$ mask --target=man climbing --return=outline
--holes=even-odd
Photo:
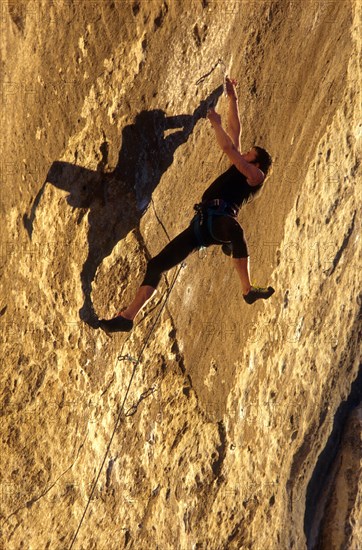
[[[202,202],[194,206],[196,213],[188,228],[177,236],[155,257],[148,261],[145,277],[131,304],[111,320],[99,320],[99,326],[107,332],[131,331],[135,317],[153,295],[161,279],[162,273],[182,262],[188,255],[202,247],[213,245],[221,245],[224,253],[232,257],[232,262],[240,278],[243,296],[246,303],[251,304],[257,300],[269,298],[274,292],[273,287],[262,288],[251,285],[249,270],[249,254],[242,227],[237,221],[238,212],[241,206],[252,199],[261,188],[272,163],[269,153],[261,147],[255,146],[245,153],[240,153],[240,135],[241,127],[239,118],[237,93],[235,87],[237,81],[226,78],[226,89],[229,100],[228,121],[228,134],[222,126],[220,115],[213,108],[209,110],[207,116],[215,132],[217,143],[233,164],[212,183],[202,196]]]

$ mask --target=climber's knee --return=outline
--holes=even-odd
[[[244,232],[241,226],[238,224],[236,224],[230,236],[231,240],[230,243],[226,243],[222,248],[224,253],[235,258],[246,258],[249,256],[249,252],[246,240],[244,236]]]

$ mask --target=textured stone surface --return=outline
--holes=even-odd
[[[316,531],[317,535],[315,543],[317,548],[329,548],[333,549],[346,548],[360,548],[361,534],[360,528],[361,522],[361,464],[362,455],[361,404],[352,411],[346,424],[339,449],[326,483],[323,497],[321,501],[324,506],[324,510],[320,515],[322,522]]]
[[[2,2],[1,263],[1,527],[2,547],[12,549],[68,549],[81,522],[73,547],[85,549],[144,548],[290,550],[307,548],[303,522],[307,485],[330,434],[336,409],[347,396],[360,367],[361,156],[361,3],[357,1],[313,2],[116,1],[72,2]],[[221,56],[237,82],[243,130],[242,148],[257,143],[269,149],[276,163],[260,198],[241,212],[240,218],[250,245],[253,281],[274,286],[277,291],[270,301],[250,307],[242,301],[240,284],[228,258],[216,247],[188,258],[186,268],[168,273],[130,335],[117,335],[110,339],[92,327],[94,316],[110,317],[130,300],[142,278],[147,260],[187,225],[204,188],[229,164],[217,146],[210,124],[196,109],[223,81],[219,66],[197,87],[196,80],[209,71]],[[336,478],[316,539],[322,548],[362,548],[360,471],[359,464],[360,408],[348,423],[335,466]],[[143,216],[136,204],[152,195],[152,201]],[[221,96],[217,107],[226,123],[227,100]],[[127,355],[141,360],[136,365],[119,357]],[[177,273],[177,280],[164,307],[164,301]],[[105,458],[94,492],[93,484]]]

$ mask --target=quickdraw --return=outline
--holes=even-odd
[[[227,69],[226,65],[222,58],[219,58],[215,65],[213,66],[209,72],[202,76],[196,81],[196,85],[198,85],[202,82],[220,65],[223,75],[223,86],[224,94],[227,95],[226,89],[226,85]]]

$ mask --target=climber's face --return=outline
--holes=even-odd
[[[257,157],[257,151],[253,148],[251,148],[248,152],[244,153],[241,155],[244,159],[245,161],[258,165],[258,163],[255,163],[255,161]]]

